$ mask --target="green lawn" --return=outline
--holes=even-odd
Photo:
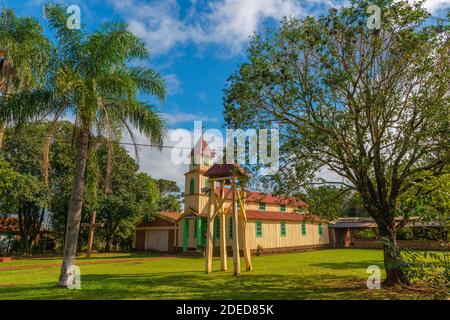
[[[223,299],[408,299],[427,298],[419,293],[403,289],[368,290],[366,286],[367,273],[365,268],[374,264],[382,267],[382,251],[376,250],[339,249],[341,250],[324,250],[300,253],[253,257],[254,271],[250,272],[243,271],[240,277],[234,277],[230,271],[219,272],[219,260],[215,258],[213,267],[214,273],[210,275],[204,274],[204,260],[200,258],[166,258],[150,261],[135,261],[107,264],[81,265],[81,290],[60,289],[55,286],[60,271],[60,267],[41,267],[32,269],[0,271],[0,299]],[[82,262],[116,259],[150,257],[144,253],[122,254],[100,254],[88,259],[80,257],[77,261]],[[49,264],[60,263],[60,259],[48,258],[39,259],[23,259],[0,264],[0,269],[7,266],[21,266],[37,264]],[[232,270],[232,260],[229,259],[229,270]]]

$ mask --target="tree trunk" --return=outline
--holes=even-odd
[[[84,182],[89,140],[89,127],[84,124],[80,132],[74,177],[68,213],[64,249],[63,261],[58,286],[63,287],[68,287],[70,284],[72,267],[74,263],[76,254],[83,202]]]
[[[95,229],[94,225],[96,220],[96,210],[93,210],[91,217],[91,223],[90,221],[87,248],[86,257],[90,257],[94,239],[94,233]]]
[[[402,262],[399,249],[397,245],[396,238],[396,232],[394,223],[390,225],[379,223],[379,234],[383,241],[383,246],[384,262],[386,273],[386,278],[384,284],[387,286],[391,286],[401,284],[407,284],[408,282],[403,269]]]
[[[2,148],[4,137],[4,130],[5,128],[4,123],[0,122],[0,151]]]
[[[104,251],[106,252],[110,252],[111,250],[111,238],[108,236],[106,239],[105,247]]]

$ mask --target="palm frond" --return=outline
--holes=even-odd
[[[128,119],[131,124],[142,134],[146,136],[152,144],[159,146],[163,144],[165,128],[165,122],[161,115],[154,111],[150,105],[136,100],[123,101],[115,106],[120,106],[118,112],[122,117],[124,119]]]
[[[60,55],[60,59],[70,62],[75,65],[79,65],[83,60],[83,56],[82,45],[84,37],[84,33],[80,30],[70,29],[67,26],[67,20],[69,16],[60,4],[54,4],[47,2],[44,8],[45,15],[51,28],[55,31],[55,37],[58,43]]]
[[[33,90],[28,90],[9,96],[0,96],[0,122],[21,124],[34,118],[44,117],[54,112],[55,108],[64,108],[63,100],[51,90],[46,88],[41,88]]]
[[[139,90],[143,93],[150,94],[154,95],[160,99],[161,101],[165,99],[166,95],[166,82],[164,78],[157,72],[153,69],[139,66],[134,66],[129,68],[128,69],[129,75],[136,85]]]

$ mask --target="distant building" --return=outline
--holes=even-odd
[[[327,223],[318,217],[309,214],[307,204],[294,198],[255,192],[246,192],[245,198],[247,222],[246,227],[247,238],[251,251],[273,252],[303,250],[314,248],[328,247],[329,241],[328,227]],[[154,221],[140,223],[136,226],[135,239],[135,249],[148,250],[164,252],[189,251],[201,251],[206,243],[206,224],[209,196],[201,191],[202,189],[209,186],[208,178],[203,175],[212,167],[214,154],[202,138],[200,147],[192,149],[189,170],[185,175],[185,209],[183,213],[169,212],[160,212]],[[227,245],[231,247],[234,234],[230,216],[226,217]],[[214,246],[219,247],[219,221],[217,218],[214,223]],[[199,152],[200,164],[194,164],[194,153],[197,148]],[[231,202],[231,194],[224,205],[229,206]],[[218,188],[214,192],[219,193]]]
[[[330,248],[382,248],[383,243],[375,236],[378,228],[374,219],[367,217],[343,217],[330,222],[329,224],[330,244]],[[397,242],[400,248],[421,249],[450,249],[448,241],[441,243],[432,239],[425,240],[422,238],[436,233],[440,227],[439,222],[423,222],[417,217],[410,217],[405,225],[411,232],[407,239],[398,239]],[[397,216],[394,223],[399,224],[403,218]],[[372,231],[368,233],[364,235],[364,231]],[[371,233],[375,237],[368,237]]]

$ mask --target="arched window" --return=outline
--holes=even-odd
[[[194,194],[195,192],[195,182],[194,178],[191,178],[189,186],[190,194]]]

